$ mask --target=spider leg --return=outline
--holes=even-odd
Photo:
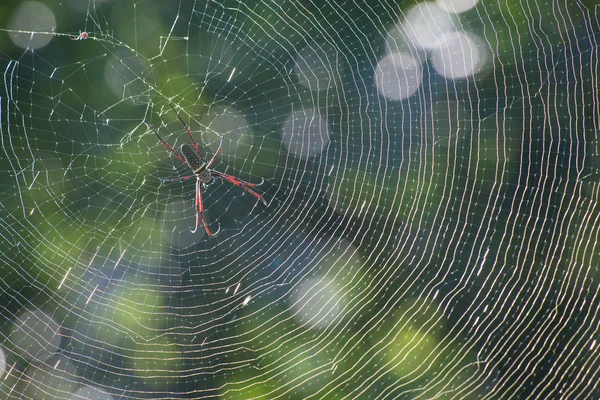
[[[214,162],[219,153],[221,152],[223,140],[223,136],[221,136],[220,143],[220,144],[217,150],[207,165],[207,168],[211,168],[210,167]]]
[[[164,183],[168,183],[184,181],[191,179],[196,177],[196,175],[191,175],[187,176],[171,178],[167,178],[161,179],[161,182]]]
[[[168,104],[175,113],[178,118],[184,126],[189,137],[196,151],[202,160],[205,161],[205,160],[202,154],[199,149],[199,147],[197,143],[193,137],[191,131],[189,127],[183,120],[175,109],[171,104],[170,101]]]
[[[146,124],[155,134],[159,139],[163,145],[179,159],[182,163],[190,168],[191,168],[189,165],[182,156],[171,147],[158,133],[156,129],[146,122]]]
[[[262,201],[266,205],[268,204],[263,197],[259,194],[250,188],[256,186],[256,184],[249,183],[239,179],[235,177],[215,170],[211,170],[211,174],[217,177],[225,180],[235,185],[240,187],[244,190],[248,192],[258,199]]]
[[[207,222],[205,215],[205,211],[202,198],[202,184],[200,180],[197,180],[196,185],[196,226],[192,233],[196,232],[201,220],[204,226],[207,233],[208,237],[212,237],[212,235]]]

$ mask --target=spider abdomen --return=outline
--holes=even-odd
[[[207,166],[206,162],[204,162],[192,148],[187,144],[182,144],[181,151],[186,161],[192,170],[194,174],[198,175],[206,170]]]

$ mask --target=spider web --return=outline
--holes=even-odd
[[[600,128],[598,3],[591,0],[441,0],[434,2],[367,0],[339,1],[75,1],[5,2],[0,39],[1,96],[0,265],[0,394],[6,399],[260,398],[485,399],[600,397],[599,321],[599,229],[597,133]],[[191,173],[146,127],[149,122],[174,150],[190,140],[170,103],[189,127],[207,160],[224,140],[214,169],[257,184],[266,206],[237,186],[218,180],[202,189],[212,238],[195,226],[194,181],[164,182]]]

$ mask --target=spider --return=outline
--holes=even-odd
[[[71,40],[83,40],[88,39],[89,35],[87,32],[80,32],[78,36],[74,37],[71,37]]]
[[[205,215],[205,208],[203,204],[202,193],[202,188],[213,182],[216,178],[220,178],[240,187],[267,205],[263,197],[250,188],[258,186],[263,183],[255,184],[249,183],[227,174],[210,168],[212,166],[221,150],[223,142],[223,136],[221,136],[219,147],[208,163],[207,163],[199,149],[199,147],[192,135],[190,129],[170,103],[169,105],[184,126],[193,146],[193,150],[190,145],[185,143],[181,145],[181,155],[170,146],[158,133],[156,129],[146,122],[146,124],[155,134],[164,146],[192,171],[194,175],[189,175],[181,177],[162,179],[161,182],[177,182],[184,181],[196,177],[195,201],[196,217],[196,222],[195,227],[192,233],[196,232],[201,221],[209,237],[213,236],[209,228]]]

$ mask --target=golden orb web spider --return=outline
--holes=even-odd
[[[184,181],[196,177],[195,201],[196,217],[196,222],[195,227],[192,233],[196,232],[201,220],[209,237],[213,236],[208,226],[205,214],[205,209],[203,204],[202,191],[203,187],[213,182],[215,178],[220,178],[242,188],[267,205],[263,197],[251,189],[263,183],[255,184],[247,182],[233,176],[210,168],[212,166],[221,150],[223,142],[223,136],[221,136],[219,147],[208,163],[200,151],[197,143],[194,139],[188,126],[179,115],[173,106],[169,103],[170,106],[184,126],[194,148],[185,143],[181,145],[181,155],[170,146],[158,133],[156,129],[146,122],[145,123],[154,133],[158,137],[162,144],[193,172],[193,174],[181,177],[173,178],[161,179],[161,182],[177,182]]]

